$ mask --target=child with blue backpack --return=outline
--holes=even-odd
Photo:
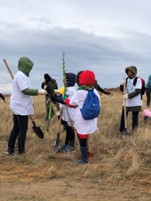
[[[79,76],[79,80],[78,81],[79,85],[78,89],[70,99],[69,98],[65,99],[65,103],[70,107],[75,107],[74,123],[74,127],[78,137],[80,145],[81,155],[81,159],[77,161],[77,163],[82,164],[88,163],[88,158],[87,154],[88,148],[88,141],[89,135],[93,134],[98,128],[97,127],[97,117],[99,116],[100,108],[100,98],[99,94],[95,88],[94,90],[95,80],[95,75],[92,71],[88,70],[82,72]]]

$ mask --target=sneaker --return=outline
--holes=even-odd
[[[20,155],[25,154],[25,150],[21,151],[18,151],[19,156]]]
[[[5,151],[5,154],[9,156],[13,156],[14,152],[13,152],[9,150]]]
[[[65,150],[67,145],[65,143],[59,150],[59,152],[64,152],[64,150]]]
[[[74,147],[73,147],[69,145],[67,145],[66,152],[71,152],[75,150]]]
[[[67,152],[71,152],[74,151],[74,147],[73,147],[69,145],[63,145],[61,149],[59,151],[63,153]]]
[[[88,160],[85,160],[85,161],[81,159],[79,160],[77,160],[76,163],[79,164],[84,164],[88,163]]]

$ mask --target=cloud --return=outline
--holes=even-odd
[[[35,64],[30,78],[34,87],[39,87],[43,79],[43,74],[47,72],[58,81],[60,86],[62,85],[62,52],[66,51],[66,66],[68,71],[72,71],[76,73],[80,70],[88,68],[95,71],[99,82],[104,87],[118,86],[124,75],[124,68],[129,65],[137,65],[139,74],[146,79],[150,72],[151,36],[151,32],[149,24],[151,3],[147,0],[142,5],[142,1],[125,1],[115,0],[114,2],[110,1],[97,0],[93,1],[88,0],[80,1],[71,1],[67,0],[59,1],[51,1],[46,0],[38,2],[34,0],[31,1],[27,0],[25,5],[22,1],[15,0],[9,4],[6,1],[2,0],[0,10],[0,51],[1,53],[0,70],[2,78],[1,83],[7,83],[11,81],[2,61],[3,57],[7,59],[14,74],[17,70],[17,65],[18,59],[22,56],[27,56],[33,60]]]
[[[141,34],[137,33],[127,33],[127,37],[117,39],[109,37],[96,36],[95,34],[89,33],[76,29],[65,29],[61,27],[53,28],[46,30],[36,29],[30,30],[16,27],[15,32],[11,33],[7,32],[7,37],[4,41],[2,36],[0,36],[0,44],[1,42],[0,51],[3,58],[7,58],[11,64],[13,72],[15,73],[17,69],[17,62],[20,56],[24,56],[25,55],[29,57],[35,62],[35,67],[31,75],[35,77],[34,78],[36,85],[43,79],[42,77],[45,72],[47,72],[58,79],[59,78],[59,82],[61,85],[62,77],[62,52],[65,51],[66,53],[66,64],[68,71],[72,71],[76,73],[80,70],[88,68],[93,70],[97,73],[97,77],[100,82],[105,86],[112,86],[118,85],[117,75],[122,75],[124,67],[131,64],[136,65],[140,65],[148,66],[150,61],[150,43],[151,45],[150,35],[146,40],[146,35]]]
[[[7,84],[3,85],[5,84],[0,84],[0,92],[5,93],[3,94],[11,93],[12,89],[12,85],[13,84],[9,83]]]

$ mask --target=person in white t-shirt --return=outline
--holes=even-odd
[[[76,132],[79,139],[81,154],[81,159],[76,162],[81,164],[88,163],[88,157],[87,153],[88,149],[88,139],[89,135],[93,134],[98,128],[97,125],[97,118],[95,118],[88,120],[84,119],[82,115],[81,110],[82,109],[86,99],[88,92],[88,90],[93,90],[95,94],[98,97],[99,105],[100,108],[100,98],[99,94],[95,88],[94,90],[95,80],[95,75],[92,71],[86,70],[87,71],[83,71],[79,76],[79,83],[80,87],[79,90],[76,91],[71,98],[72,99],[65,99],[65,103],[70,107],[75,107],[74,121],[74,125],[73,123]]]
[[[19,70],[15,75],[13,81],[13,85],[12,94],[10,100],[10,108],[13,114],[13,128],[10,134],[8,142],[8,148],[5,154],[9,155],[13,155],[14,153],[15,143],[18,138],[18,153],[21,154],[25,153],[25,147],[26,135],[28,127],[28,115],[30,115],[34,114],[33,104],[32,97],[38,95],[39,93],[44,94],[45,94],[45,90],[32,89],[28,78],[31,70],[34,64],[29,58],[25,57],[21,57],[18,62],[18,70]]]
[[[134,66],[130,66],[125,69],[125,71],[128,76],[126,79],[126,93],[123,97],[124,100],[126,100],[126,110],[127,114],[126,114],[128,117],[128,113],[131,112],[132,112],[132,131],[135,131],[138,127],[138,115],[141,110],[142,105],[141,92],[142,86],[142,82],[140,78],[135,76],[137,75],[137,68]],[[122,109],[122,112],[120,125],[120,129],[119,129],[121,134],[125,134],[125,130],[124,115],[124,109]],[[120,86],[121,91],[123,91],[123,85]]]

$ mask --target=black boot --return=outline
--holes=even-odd
[[[84,147],[80,147],[81,152],[81,156],[82,156],[80,160],[77,161],[78,164],[83,164],[88,163],[87,154],[87,147],[86,146]]]

